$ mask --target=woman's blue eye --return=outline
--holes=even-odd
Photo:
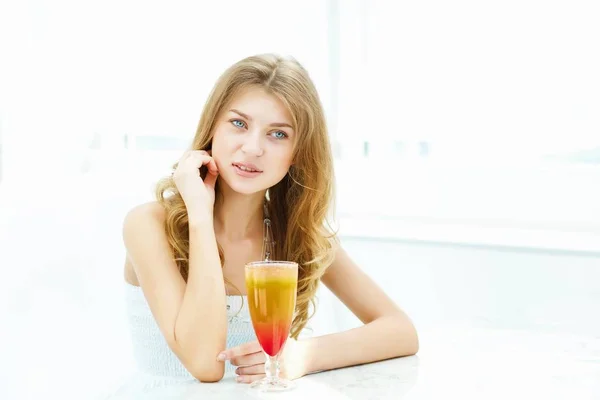
[[[233,125],[239,128],[243,128],[245,127],[245,123],[243,121],[236,119],[231,121]]]
[[[287,137],[287,134],[281,131],[276,131],[278,132],[274,132],[273,134],[276,139],[283,139]]]

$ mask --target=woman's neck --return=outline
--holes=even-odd
[[[246,195],[235,192],[225,185],[222,185],[216,197],[214,211],[214,219],[215,233],[229,241],[237,241],[251,238],[262,235],[263,225],[263,209],[265,198],[265,191],[250,195]]]

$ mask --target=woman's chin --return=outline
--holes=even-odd
[[[255,194],[265,190],[269,187],[264,187],[260,183],[248,181],[244,182],[234,178],[233,180],[227,180],[225,183],[232,191],[240,194],[249,195]]]

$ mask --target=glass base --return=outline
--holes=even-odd
[[[251,389],[260,391],[261,392],[277,392],[288,391],[296,388],[296,384],[292,381],[284,379],[278,378],[270,378],[266,377],[262,379],[254,382],[250,386]]]

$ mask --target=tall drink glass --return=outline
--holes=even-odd
[[[294,262],[265,260],[252,262],[245,265],[245,279],[248,295],[248,305],[254,330],[258,340],[267,358],[265,365],[266,377],[253,383],[250,387],[264,391],[284,391],[296,387],[293,382],[279,377],[279,366],[278,357],[285,344],[288,337],[296,304],[296,297],[298,273],[298,264]]]

